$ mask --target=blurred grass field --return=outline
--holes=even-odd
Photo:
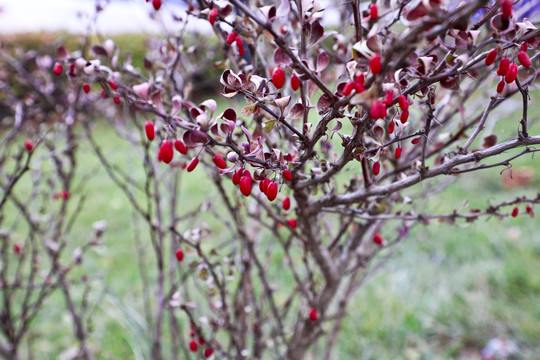
[[[405,242],[391,249],[392,256],[359,291],[350,307],[336,348],[335,359],[343,360],[370,359],[480,359],[479,352],[492,337],[508,338],[518,343],[520,351],[516,359],[539,359],[540,349],[540,213],[533,219],[528,217],[520,206],[521,214],[516,218],[498,219],[494,217],[482,218],[471,225],[459,220],[455,226],[433,221],[428,226],[416,225]],[[79,180],[88,179],[81,193],[73,196],[87,195],[86,210],[80,215],[73,229],[72,238],[88,238],[94,222],[105,219],[107,223],[102,245],[87,256],[80,273],[90,274],[95,281],[97,307],[92,319],[93,329],[90,342],[95,345],[97,359],[127,359],[143,352],[145,334],[142,317],[141,285],[133,234],[140,231],[132,227],[132,211],[127,199],[110,179],[87,144],[81,140],[80,162],[85,166],[77,175]],[[435,198],[414,198],[417,203],[423,204],[423,213],[445,213],[453,210],[484,209],[492,203],[525,195],[534,197],[540,190],[540,161],[526,155],[512,162],[514,171],[529,169],[534,175],[530,183],[512,188],[503,185],[502,167],[463,175]],[[32,336],[42,359],[57,359],[59,354],[75,345],[74,339],[65,336],[66,330],[72,326],[69,318],[63,311],[63,299],[57,293],[36,321]],[[129,147],[106,124],[97,124],[94,134],[111,163],[128,169],[135,178],[142,179],[143,173],[132,161]],[[202,168],[190,174],[180,174],[181,213],[192,211],[203,199],[217,195]],[[496,130],[509,138],[515,136],[519,114],[514,114],[495,124]],[[529,113],[531,134],[540,134],[540,107],[532,106]],[[271,257],[273,268],[280,269],[281,256]],[[425,184],[421,183],[411,190],[411,194],[417,194]],[[540,102],[540,94],[535,92],[532,104]],[[143,238],[147,235],[143,229],[140,233]],[[499,158],[509,157],[518,150]],[[462,207],[467,201],[469,208]],[[490,158],[489,163],[498,161]]]

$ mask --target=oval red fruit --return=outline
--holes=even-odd
[[[295,74],[293,74],[290,81],[291,87],[294,90],[292,91],[297,91],[299,89],[299,85],[300,85],[298,76]]]
[[[505,18],[509,18],[512,16],[513,12],[513,5],[512,0],[502,0],[500,1],[501,5],[501,12],[503,17]]]
[[[116,94],[113,98],[113,100],[116,104],[120,104],[120,97],[117,95]]]
[[[212,348],[206,348],[204,352],[204,356],[207,358],[211,356],[213,353],[214,352]]]
[[[406,111],[409,109],[409,104],[407,100],[407,97],[403,95],[400,95],[398,98],[398,103],[401,110]]]
[[[162,161],[166,163],[170,163],[172,161],[173,157],[173,147],[172,143],[168,140],[164,140],[161,145],[160,152]]]
[[[145,126],[144,124],[145,130],[145,132],[148,140],[151,141],[155,138],[155,129],[154,124],[150,121],[146,121]]]
[[[217,8],[213,8],[210,13],[208,19],[211,25],[215,25],[214,24],[218,16],[218,10]]]
[[[246,176],[242,176],[240,179],[239,187],[242,194],[247,197],[248,196],[251,194],[252,187],[251,185],[252,181],[250,177]]]
[[[378,100],[377,100],[372,103],[370,110],[370,115],[372,119],[374,119],[385,118],[387,114],[387,110],[386,107],[382,101]]]
[[[318,317],[317,310],[315,309],[311,309],[309,315],[310,320],[313,321],[317,321]]]
[[[395,158],[398,159],[401,157],[402,149],[401,147],[397,147],[395,150]]]
[[[391,91],[386,91],[384,99],[384,104],[387,106],[391,106],[393,101],[393,92]]]
[[[83,84],[83,90],[87,95],[90,91],[90,85],[88,83],[84,83],[86,84]]]
[[[382,69],[381,58],[379,54],[374,54],[371,58],[369,64],[370,69],[373,74],[375,75],[380,73]]]
[[[243,41],[241,37],[239,36],[237,36],[235,42],[236,40],[236,44],[239,49],[244,47]]]
[[[286,169],[284,170],[283,170],[282,174],[283,178],[287,181],[292,181],[292,176],[291,172],[287,169]]]
[[[371,4],[370,7],[370,14],[371,20],[376,20],[378,17],[378,8],[376,4]]]
[[[520,46],[519,50],[522,51],[526,52],[528,49],[528,44],[527,42],[523,42]]]
[[[392,122],[391,120],[388,126],[388,133],[391,134],[394,132],[395,127],[395,123],[392,119]]]
[[[373,166],[372,170],[374,175],[378,175],[380,172],[380,161],[379,163],[378,161],[374,163]]]
[[[290,219],[288,220],[288,224],[292,229],[296,229],[297,225],[297,223],[296,219]]]
[[[226,42],[230,45],[234,42],[235,42],[238,34],[234,31],[232,31],[232,32],[228,34]]]
[[[527,68],[531,66],[532,63],[528,55],[525,51],[520,51],[517,56],[519,61],[523,67]]]
[[[505,82],[504,81],[500,81],[497,86],[497,91],[498,93],[502,93],[502,90],[503,92],[505,86]]]
[[[117,90],[117,86],[115,82],[111,80],[109,82],[110,87],[114,90]]]
[[[184,143],[180,140],[175,140],[174,145],[175,149],[182,154],[186,154],[187,152],[187,148]]]
[[[267,178],[259,182],[259,188],[262,193],[266,194],[267,189],[269,184],[270,184],[270,179]]]
[[[16,243],[13,246],[13,251],[16,255],[20,255],[22,251],[22,246],[20,244]]]
[[[497,56],[497,51],[496,49],[492,49],[487,55],[485,59],[485,64],[488,66],[492,65],[495,61]]]
[[[267,197],[269,201],[274,201],[277,196],[278,191],[278,187],[277,183],[271,181],[268,186],[266,192]]]
[[[34,146],[33,142],[30,140],[27,139],[24,141],[24,145],[27,151],[30,152],[33,150]]]
[[[191,172],[195,169],[199,162],[199,160],[196,156],[195,159],[194,157],[186,168],[188,172]]]
[[[502,58],[499,64],[499,69],[498,67],[497,74],[500,76],[505,76],[509,70],[510,62],[509,58],[505,57],[503,58]]]
[[[518,72],[518,68],[517,64],[513,63],[514,64],[511,64],[507,73],[505,77],[505,81],[508,83],[510,83],[514,82],[517,77]]]
[[[213,161],[214,163],[218,168],[222,169],[226,168],[226,163],[224,159],[218,155],[217,155],[213,157]]]
[[[283,69],[279,67],[278,67],[274,69],[272,76],[272,81],[274,85],[277,89],[281,89],[284,86],[285,82],[285,74]]]
[[[282,203],[282,206],[284,210],[289,210],[290,208],[290,199],[289,197],[285,197]]]
[[[190,350],[190,351],[195,352],[197,351],[198,347],[198,345],[196,341],[192,340],[192,342],[191,340],[189,344]]]
[[[422,137],[420,136],[421,137],[414,138],[411,142],[411,144],[415,145],[419,143],[421,141]]]
[[[152,4],[155,10],[158,11],[160,8],[162,4],[162,1],[160,0],[152,0]]]
[[[184,254],[182,250],[181,249],[177,249],[175,253],[176,259],[177,259],[179,263],[180,262],[183,260],[184,256]]]
[[[240,183],[241,175],[239,172],[235,172],[232,177],[232,181],[234,185],[238,185]]]
[[[517,217],[519,213],[519,211],[518,207],[515,207],[512,212],[511,215],[513,217]]]
[[[54,65],[54,66],[53,70],[55,75],[61,75],[62,71],[63,68],[61,63],[57,62]]]
[[[350,95],[355,88],[356,87],[356,83],[351,81],[349,82],[347,82],[343,89],[343,95],[346,96]]]
[[[378,233],[376,233],[373,238],[373,242],[381,246],[383,245],[383,240],[382,236]]]

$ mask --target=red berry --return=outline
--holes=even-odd
[[[155,10],[158,11],[160,8],[162,4],[162,1],[160,0],[152,0],[152,4]]]
[[[400,95],[398,98],[398,103],[401,110],[406,111],[409,109],[409,104],[407,100],[407,97],[403,95]]]
[[[531,61],[528,55],[525,51],[520,51],[517,56],[519,61],[523,67],[527,68],[531,66]]]
[[[244,56],[245,54],[245,49],[242,47],[238,49],[239,53],[240,56]]]
[[[24,141],[24,145],[27,151],[30,152],[33,150],[34,146],[33,142],[31,140],[27,139]]]
[[[62,71],[63,68],[61,63],[57,62],[54,65],[54,66],[53,70],[55,75],[61,75]]]
[[[388,133],[391,134],[394,132],[395,127],[395,123],[392,119],[392,122],[391,120],[388,126]]]
[[[370,115],[373,120],[377,119],[381,118],[381,119],[386,117],[387,113],[386,107],[382,101],[378,100],[377,100],[372,103],[370,111]]]
[[[504,81],[500,81],[497,86],[497,91],[498,93],[502,93],[502,90],[503,92],[505,86],[505,82]]]
[[[100,98],[107,99],[108,97],[108,93],[104,90],[106,89],[102,89],[101,92],[100,96],[102,97]]]
[[[187,148],[184,143],[180,140],[175,140],[174,145],[175,149],[182,154],[186,154],[187,152]]]
[[[360,73],[360,74],[355,76],[354,80],[357,84],[364,85],[365,80],[365,76],[364,73]]]
[[[16,255],[20,255],[20,254],[22,251],[22,246],[20,244],[16,243],[13,246],[13,251]]]
[[[532,205],[527,205],[526,209],[526,213],[529,214],[531,214],[533,210],[533,209]]]
[[[198,345],[196,341],[192,340],[192,342],[191,340],[189,344],[190,350],[190,351],[195,352],[197,351],[198,347]]]
[[[218,10],[217,8],[213,8],[210,13],[208,18],[211,25],[215,25],[214,24],[218,16]]]
[[[173,147],[172,143],[168,140],[164,140],[162,143],[160,150],[162,162],[169,163],[172,161],[173,157]]]
[[[405,124],[407,121],[409,117],[409,111],[407,110],[404,111],[403,110],[400,116],[400,120],[402,124]]]
[[[375,75],[380,73],[382,69],[381,58],[379,54],[374,54],[370,60],[369,65],[371,72]]]
[[[177,249],[175,253],[176,259],[177,259],[179,263],[180,262],[183,260],[184,256],[184,254],[182,250],[181,249]]]
[[[505,18],[509,18],[512,16],[513,12],[513,5],[512,0],[502,0],[500,1],[501,5],[501,12],[503,17]]]
[[[384,103],[386,106],[391,106],[393,101],[393,92],[389,90],[385,92]]]
[[[419,143],[421,141],[422,137],[420,136],[421,137],[414,138],[411,142],[411,144],[415,145]]]
[[[520,46],[519,50],[522,51],[526,52],[528,49],[528,44],[527,42],[523,42]]]
[[[90,91],[90,85],[88,83],[84,83],[86,84],[83,84],[83,90],[87,95]]]
[[[290,208],[290,199],[289,197],[285,197],[282,203],[282,206],[284,210],[289,210]]]
[[[382,246],[383,244],[383,240],[382,236],[378,233],[376,233],[375,235],[374,233],[373,242],[376,243],[378,245]]]
[[[356,87],[356,83],[351,81],[349,82],[347,82],[343,89],[343,95],[346,96],[350,95],[352,92]]]
[[[291,87],[294,90],[292,91],[297,91],[299,88],[299,79],[297,75],[295,74],[293,74],[290,81]]]
[[[241,193],[245,196],[247,197],[248,196],[251,194],[252,186],[252,181],[250,177],[246,176],[242,176],[240,179],[240,183],[239,184]]]
[[[358,94],[364,92],[365,90],[365,89],[364,85],[357,82],[355,82],[355,89]]]
[[[513,217],[517,217],[519,213],[519,211],[518,207],[515,207],[512,211],[511,216]]]
[[[370,7],[370,14],[371,20],[376,20],[378,17],[378,8],[376,4],[371,4]]]
[[[517,64],[513,63],[510,66],[508,71],[505,77],[505,81],[508,83],[512,83],[517,77],[518,72],[518,68]]]
[[[113,98],[113,100],[116,104],[120,104],[120,97],[117,95],[116,94]]]
[[[236,44],[239,49],[244,47],[243,41],[241,37],[239,36],[237,36],[235,42],[236,40]]]
[[[188,163],[187,170],[188,172],[192,172],[195,169],[199,162],[199,160],[196,156],[195,158],[193,158],[189,164]]]
[[[202,338],[199,338],[199,344],[203,345],[204,343],[205,345],[205,341],[204,338],[200,337]]]
[[[231,45],[236,40],[238,33],[234,31],[230,32],[232,33],[229,33],[226,40],[227,44]]]
[[[117,86],[115,82],[111,80],[109,82],[110,87],[114,90],[117,90]]]
[[[378,175],[380,172],[380,161],[379,163],[378,161],[374,163],[372,170],[374,175]]]
[[[209,357],[214,353],[212,352],[214,352],[212,348],[206,348],[204,352],[204,356],[208,358]]]
[[[283,170],[282,174],[283,178],[287,181],[292,181],[292,176],[291,172],[287,169],[286,169],[284,170]]]
[[[146,121],[145,126],[144,124],[146,135],[148,140],[151,141],[155,138],[155,129],[154,124],[150,121]]]
[[[241,175],[239,172],[235,172],[232,177],[232,181],[234,185],[238,185],[240,183]]]
[[[285,82],[285,74],[283,69],[279,67],[278,67],[274,69],[272,76],[272,81],[274,85],[277,89],[281,89],[284,86]]]
[[[318,317],[317,310],[315,309],[311,309],[309,315],[310,320],[313,321],[317,321]]]
[[[500,76],[505,76],[509,70],[510,62],[509,58],[505,57],[503,58],[502,58],[499,64],[499,69],[498,67],[497,74]]]
[[[296,229],[297,225],[297,223],[296,219],[289,219],[288,222],[289,226],[293,229]]]
[[[259,188],[261,192],[266,194],[266,192],[271,181],[267,178],[259,182]]]
[[[269,201],[274,201],[277,196],[278,191],[278,187],[277,183],[270,181],[270,182],[267,188],[266,193],[267,197]]]
[[[213,161],[216,166],[221,169],[223,169],[227,167],[226,163],[224,159],[218,155],[217,155],[213,157]]]
[[[401,157],[402,149],[402,148],[398,146],[395,150],[395,158],[398,159]]]
[[[485,59],[485,64],[488,66],[492,65],[495,61],[497,56],[497,51],[496,49],[492,49],[487,55]]]

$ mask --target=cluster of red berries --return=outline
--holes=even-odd
[[[526,208],[526,212],[529,216],[534,217],[534,214],[532,205],[528,204]],[[517,217],[519,213],[519,209],[516,205],[516,207],[514,207],[511,213],[512,218],[513,217]]]
[[[231,45],[234,43],[236,43],[238,50],[240,56],[244,56],[245,54],[244,44],[242,39],[238,34],[236,31],[232,31],[232,32],[228,34],[226,42],[227,42],[227,44]]]
[[[273,69],[272,74],[272,82],[277,89],[281,89],[285,84],[286,80],[285,72],[282,67],[277,67]],[[293,74],[290,79],[290,84],[293,91],[297,91],[299,89],[300,85],[300,81],[299,77],[295,74]]]
[[[174,149],[176,149],[179,153],[183,155],[187,154],[188,149],[184,143],[180,140],[175,140],[173,144],[170,140],[164,140],[161,145],[157,153],[157,157],[158,161],[168,163],[172,161],[174,154]],[[145,122],[144,128],[146,136],[149,141],[153,141],[155,138],[155,127],[151,120]],[[194,157],[189,163],[186,168],[188,172],[194,171],[199,162],[198,157]]]
[[[198,341],[195,340],[195,326],[192,322],[191,328],[192,326],[192,330],[189,336],[193,339],[189,342],[189,348],[191,352],[197,352],[200,344],[201,346],[205,344],[205,341],[203,337],[199,337]],[[211,357],[214,352],[214,350],[210,347],[206,347],[203,353],[206,358]]]
[[[497,86],[497,92],[501,94],[504,89],[505,83],[509,84],[515,81],[517,77],[518,73],[518,65],[515,63],[511,63],[509,57],[504,57],[499,61],[499,66],[497,70],[497,75],[503,77],[500,81]],[[531,67],[532,63],[527,53],[528,47],[527,43],[525,42],[520,46],[517,58],[520,64],[525,68]],[[492,65],[495,61],[498,54],[496,49],[492,49],[487,55],[485,59],[485,64],[488,66]]]

